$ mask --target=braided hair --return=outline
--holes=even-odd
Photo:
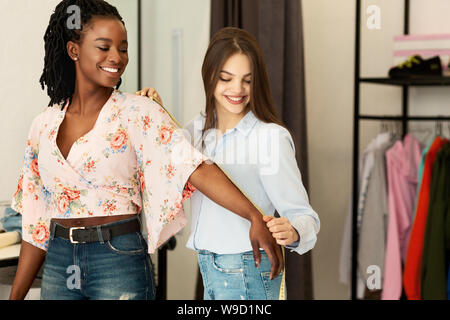
[[[84,27],[89,23],[93,16],[101,16],[117,18],[125,25],[125,23],[115,7],[103,0],[62,0],[56,7],[54,12],[51,16],[47,29],[44,36],[45,46],[45,50],[44,69],[39,81],[43,91],[46,84],[47,88],[47,93],[50,98],[49,106],[56,104],[63,104],[68,98],[70,105],[74,93],[76,73],[74,61],[69,57],[66,46],[68,41],[79,42],[81,38],[81,33]],[[72,29],[67,26],[67,20],[72,15],[68,11],[72,5],[79,6],[81,29]],[[118,89],[123,79],[120,79],[116,87]]]

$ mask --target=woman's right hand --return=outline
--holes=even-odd
[[[261,260],[261,255],[259,249],[260,247],[266,252],[271,263],[270,280],[274,279],[276,277],[280,274],[284,267],[284,262],[282,252],[280,247],[268,229],[261,215],[258,211],[257,213],[258,216],[251,220],[250,233],[249,235],[256,267],[259,268]]]
[[[149,87],[144,87],[144,88],[136,92],[137,95],[146,96],[152,99],[157,100],[155,101],[161,105],[163,105],[162,99],[156,90],[156,89]]]

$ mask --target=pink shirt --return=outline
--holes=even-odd
[[[77,140],[72,146],[65,160],[56,144],[56,136],[68,108],[68,104],[48,107],[36,117],[32,123],[27,142],[23,166],[17,190],[12,201],[12,208],[22,214],[22,236],[24,240],[42,249],[47,250],[49,236],[49,226],[51,218],[81,218],[133,214],[138,214],[143,208],[147,230],[148,250],[151,254],[163,243],[185,226],[186,220],[181,202],[189,197],[195,189],[187,182],[191,173],[206,159],[185,138],[167,112],[156,103],[145,97],[114,91],[99,113],[98,118],[92,130]]]
[[[393,147],[386,152],[386,156],[388,188],[388,211],[389,215],[385,263],[385,269],[382,296],[382,300],[395,300],[401,298],[402,286],[402,261],[405,260],[408,247],[409,237],[413,221],[413,213],[417,189],[417,180],[418,170],[421,159],[421,148],[419,142],[410,134],[406,134],[403,144],[401,141],[396,142]]]

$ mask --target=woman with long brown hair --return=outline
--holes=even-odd
[[[276,115],[267,73],[260,49],[255,38],[245,31],[237,28],[224,28],[214,35],[209,45],[203,62],[202,73],[206,98],[205,114],[201,114],[185,127],[195,147],[221,166],[233,181],[265,215],[264,220],[278,243],[300,254],[307,252],[315,246],[320,225],[319,217],[310,206],[295,157],[295,145],[291,136]],[[187,247],[196,250],[203,279],[205,299],[275,299],[279,297],[282,275],[273,279],[269,278],[270,264],[267,256],[263,252],[260,266],[256,264],[252,256],[252,247],[248,239],[249,225],[244,219],[229,214],[227,209],[215,203],[206,195],[196,191],[191,198],[192,218],[192,228]],[[145,88],[137,93],[151,96],[156,92],[151,88]],[[276,209],[281,218],[273,218]]]

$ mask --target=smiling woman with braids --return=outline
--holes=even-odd
[[[12,205],[14,209],[22,214],[22,241],[18,268],[10,295],[10,299],[23,299],[45,259],[41,293],[41,299],[153,299],[155,295],[154,277],[149,254],[153,252],[186,224],[182,204],[196,188],[212,200],[249,221],[251,225],[249,235],[256,264],[261,261],[260,248],[266,251],[271,261],[271,277],[278,276],[283,266],[281,251],[266,226],[261,214],[216,165],[205,163],[206,158],[193,148],[176,126],[174,119],[158,104],[146,98],[117,91],[121,77],[128,63],[127,34],[124,23],[116,8],[101,0],[64,0],[55,8],[45,35],[45,65],[40,81],[43,89],[46,85],[51,104],[32,121],[27,141],[24,164]],[[81,30],[67,29],[68,8],[73,5],[79,6],[81,16]],[[145,216],[148,233],[146,241],[142,238],[140,220],[141,210]]]

